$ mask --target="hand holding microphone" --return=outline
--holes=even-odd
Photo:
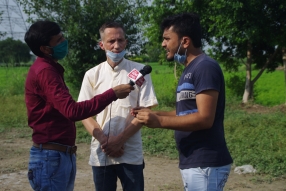
[[[133,89],[134,91],[134,87],[132,86],[129,85],[131,84],[123,84],[116,86],[112,88],[115,93],[117,97],[117,98],[122,99],[126,98]]]

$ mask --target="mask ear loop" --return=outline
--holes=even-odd
[[[177,51],[177,55],[179,51],[182,44],[182,42],[181,42],[179,47]]]
[[[177,55],[179,51],[182,44],[182,42],[181,42],[177,52]],[[185,51],[185,55],[186,57],[187,48]]]

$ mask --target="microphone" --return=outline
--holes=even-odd
[[[130,80],[129,84],[132,86],[136,85],[135,84],[139,86],[140,88],[144,82],[145,81],[144,76],[150,73],[151,73],[152,69],[153,68],[149,65],[146,65],[143,67],[144,68],[139,71],[135,69],[132,70],[127,76],[128,76]]]

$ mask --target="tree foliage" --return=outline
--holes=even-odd
[[[99,48],[98,44],[100,37],[98,32],[100,27],[104,22],[113,20],[122,23],[126,29],[126,31],[128,42],[127,50],[131,53],[137,52],[141,44],[138,24],[140,20],[140,16],[137,12],[138,8],[144,5],[145,1],[125,0],[60,0],[17,0],[23,5],[25,13],[29,15],[31,20],[33,15],[37,18],[43,19],[47,19],[55,21],[61,26],[65,36],[69,42],[69,53],[63,64],[66,69],[66,79],[78,88],[82,81],[85,71],[107,59],[106,58],[105,53]]]
[[[7,38],[7,39],[0,41],[0,62],[3,63],[8,64],[12,62],[15,64],[22,62],[26,62],[30,61],[31,58],[30,51],[29,47],[26,44],[19,40],[15,40],[11,38]]]
[[[242,64],[246,64],[246,82],[245,89],[247,93],[245,102],[253,95],[253,85],[265,70],[269,71],[273,71],[278,65],[282,63],[281,51],[281,47],[286,45],[284,40],[286,28],[285,22],[286,20],[286,1],[282,0],[231,0],[194,0],[190,1],[184,0],[154,0],[151,6],[144,10],[144,21],[148,23],[148,32],[144,33],[151,39],[158,40],[160,33],[158,26],[163,18],[171,14],[186,12],[195,12],[200,15],[203,28],[204,45],[210,45],[212,48],[209,54],[225,65],[226,69],[230,71],[235,70]],[[259,69],[261,71],[253,78],[251,75],[251,68]]]

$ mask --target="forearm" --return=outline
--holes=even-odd
[[[176,116],[176,110],[172,110],[174,111],[154,111],[155,114],[159,116]]]
[[[137,119],[135,117],[131,122],[124,130],[124,131],[119,134],[118,137],[121,141],[125,143],[128,139],[141,129],[141,128],[143,125],[139,123]]]
[[[116,136],[110,136],[108,140],[108,143],[104,143],[101,147],[106,154],[111,156],[118,157],[122,156],[125,142],[139,130],[142,126],[138,121],[137,119],[133,119],[129,125],[125,128],[123,132]]]
[[[82,120],[82,122],[84,126],[90,135],[96,138],[97,139],[99,139],[103,134],[103,132],[98,123],[91,117],[89,118],[88,118],[84,120]]]
[[[160,126],[159,128],[163,128],[168,129],[183,131],[195,131],[207,129],[211,128],[214,119],[205,117],[200,115],[199,113],[194,113],[183,116],[159,116]]]

